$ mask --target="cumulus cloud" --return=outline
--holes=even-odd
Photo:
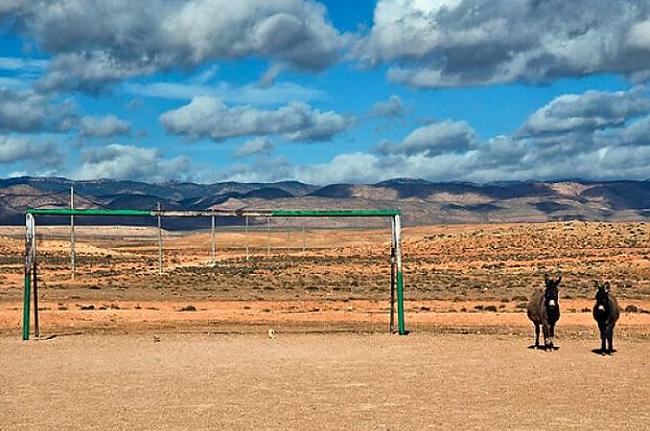
[[[480,182],[518,180],[553,180],[567,178],[603,180],[628,179],[647,179],[650,162],[650,113],[647,106],[647,94],[643,88],[635,88],[625,92],[588,92],[578,95],[560,96],[538,111],[555,118],[559,126],[553,127],[553,121],[535,123],[529,118],[521,130],[537,123],[535,133],[496,136],[482,142],[467,123],[448,120],[429,124],[414,130],[397,143],[381,142],[372,154],[359,152],[340,154],[325,163],[304,165],[270,164],[266,170],[251,166],[239,166],[237,172],[238,180],[262,181],[279,177],[273,168],[277,166],[284,177],[317,184],[348,182],[372,183],[395,177],[423,178],[434,181],[473,181]]]
[[[113,115],[109,115],[101,117],[90,117],[88,116],[81,118],[81,135],[87,137],[109,137],[121,135],[126,135],[130,134],[131,126],[129,122],[121,119]]]
[[[191,179],[193,173],[191,164],[188,158],[181,156],[170,159],[165,159],[158,149],[140,147],[129,145],[111,144],[100,148],[87,148],[82,150],[81,155],[82,165],[74,175],[80,179],[92,179],[103,178],[126,179],[153,181],[163,181],[171,179]]]
[[[369,34],[356,45],[356,55],[369,65],[389,63],[388,75],[391,80],[419,88],[433,88],[513,82],[519,81],[537,83],[561,77],[571,77],[600,73],[643,74],[650,71],[650,10],[646,1],[625,0],[608,2],[597,0],[570,2],[559,0],[544,1],[442,0],[436,1],[380,0],[375,8],[373,25]]]
[[[401,99],[396,95],[391,95],[387,101],[378,102],[373,105],[368,116],[373,117],[402,117],[405,113],[405,109]]]
[[[193,99],[189,104],[177,109],[163,113],[160,117],[161,123],[169,133],[199,137],[208,137],[216,141],[239,136],[257,136],[281,134],[286,138],[293,141],[309,141],[328,140],[347,129],[351,123],[350,119],[331,111],[324,112],[311,108],[308,104],[293,102],[276,110],[264,110],[246,106],[227,107],[220,99],[208,96],[201,96]]]
[[[19,136],[6,136],[0,135],[0,164],[9,164],[17,162],[30,162],[37,166],[52,168],[56,168],[61,166],[63,160],[63,156],[56,144],[49,142],[38,141],[31,138]]]
[[[271,153],[274,147],[273,143],[266,138],[262,137],[258,137],[247,141],[239,148],[236,150],[235,155],[237,157],[246,157],[254,155],[267,154],[267,155]]]
[[[413,155],[422,154],[426,156],[432,156],[447,153],[460,153],[467,152],[475,146],[476,137],[473,129],[465,121],[457,122],[446,120],[441,122],[436,122],[416,129],[406,136],[402,142],[396,145],[386,142],[382,143],[377,147],[377,151],[385,155],[392,154],[396,154]]]
[[[588,91],[582,94],[570,94],[559,96],[532,114],[522,127],[520,133],[524,135],[538,135],[590,131],[623,125],[632,118],[650,113],[650,101],[647,97],[645,89],[640,87],[627,91],[612,92]]]
[[[54,55],[42,84],[45,88],[95,90],[107,83],[158,70],[195,67],[206,62],[255,56],[302,70],[320,71],[335,63],[346,40],[328,21],[325,7],[315,1],[287,0],[192,0],[184,2],[165,0],[119,1],[87,0],[14,0],[3,8],[5,21],[34,41],[43,51]]]
[[[33,132],[40,131],[59,132],[68,130],[74,125],[75,119],[71,112],[73,107],[67,102],[53,104],[50,98],[32,91],[13,91],[0,89],[0,132],[14,131],[19,132]]]

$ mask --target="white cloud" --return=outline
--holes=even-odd
[[[246,157],[254,155],[266,154],[270,154],[274,147],[273,143],[268,139],[264,137],[257,137],[252,139],[245,142],[241,147],[236,150],[235,155],[237,157]]]
[[[246,106],[227,107],[220,99],[208,96],[195,97],[189,104],[177,109],[163,113],[160,117],[161,123],[169,133],[199,137],[208,137],[216,141],[239,136],[260,136],[280,134],[292,141],[306,141],[329,140],[334,136],[345,131],[351,125],[351,120],[331,111],[323,112],[314,109],[303,103],[294,102],[274,110],[264,110]]]
[[[0,57],[0,70],[17,71],[24,71],[28,72],[37,71],[41,71],[45,69],[49,61],[43,59],[39,59],[22,57]]]
[[[369,34],[356,45],[357,56],[370,65],[385,63],[389,65],[388,75],[391,80],[419,88],[435,88],[523,81],[536,83],[563,77],[570,77],[601,73],[618,73],[629,75],[650,71],[650,10],[646,1],[625,0],[608,2],[589,0],[569,2],[559,0],[543,1],[495,1],[491,0],[435,1],[379,0],[374,13],[374,23]]]
[[[468,151],[475,146],[476,137],[473,129],[465,121],[457,122],[446,120],[439,122],[435,122],[425,126],[416,129],[406,136],[402,142],[396,145],[388,143],[382,143],[377,149],[380,153],[387,154],[396,154],[413,155],[422,154],[426,156],[432,156],[447,153],[463,153]]]
[[[646,89],[636,88],[626,92],[588,92],[578,95],[560,96],[538,111],[556,120],[536,123],[529,120],[526,124],[537,124],[536,134],[505,136],[497,136],[481,142],[467,123],[446,120],[415,129],[399,143],[381,143],[375,155],[361,152],[339,154],[326,163],[298,165],[276,160],[268,165],[238,166],[236,176],[237,180],[266,181],[278,179],[293,179],[316,184],[327,184],[335,182],[373,183],[396,177],[423,178],[434,181],[470,181],[479,182],[521,180],[551,180],[569,178],[601,180],[634,179],[647,179],[650,165],[650,119]],[[227,179],[232,172],[225,172],[223,178]]]
[[[399,96],[395,95],[391,95],[387,101],[378,102],[373,105],[370,110],[369,117],[402,117],[405,113],[405,109],[402,101]]]
[[[29,90],[22,91],[0,90],[0,132],[43,132],[47,131],[58,132],[69,130],[74,124],[76,120],[72,113],[72,105],[65,101],[54,104],[51,98]]]
[[[129,122],[121,119],[113,115],[109,115],[101,117],[92,117],[86,116],[81,119],[81,135],[88,137],[109,137],[121,135],[126,135],[130,134],[131,126]]]
[[[640,115],[650,113],[650,102],[644,88],[638,87],[631,90],[614,92],[588,91],[582,94],[568,94],[557,97],[531,115],[519,132],[524,135],[535,135],[552,134],[582,131],[591,131],[604,128],[620,126],[630,119]]]
[[[45,142],[26,137],[0,135],[0,164],[11,164],[17,162],[29,162],[37,166],[50,168],[59,167],[62,163],[63,157],[56,144],[49,142]]]
[[[308,102],[326,99],[327,95],[321,91],[290,82],[280,82],[268,88],[263,88],[256,85],[247,84],[242,86],[233,86],[225,82],[220,82],[209,85],[198,83],[155,82],[151,83],[126,83],[121,87],[125,92],[141,96],[177,100],[189,100],[201,96],[211,96],[222,100],[226,102],[239,104],[270,105],[285,104],[292,101],[299,101]]]
[[[10,7],[6,6],[4,14],[12,27],[35,41],[43,51],[54,55],[42,84],[43,88],[54,89],[64,88],[97,91],[109,83],[159,70],[192,68],[208,62],[244,58],[254,56],[302,70],[320,71],[336,63],[346,40],[328,21],[325,7],[315,1],[287,0],[195,0],[185,1],[147,0],[134,1],[120,0],[107,2],[102,0],[33,0],[17,2]]]
[[[82,165],[74,174],[75,178],[84,179],[111,178],[118,179],[128,179],[158,182],[173,179],[191,179],[195,173],[188,158],[181,156],[165,160],[159,150],[129,145],[110,144],[104,147],[83,149],[81,153]]]

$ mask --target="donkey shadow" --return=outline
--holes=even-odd
[[[592,349],[591,352],[600,356],[610,356],[617,352],[616,348],[608,351],[609,350],[603,350],[599,348],[595,349]]]
[[[533,344],[531,345],[530,345],[526,348],[533,350],[552,351],[556,351],[560,349],[560,347],[558,346],[551,346],[537,345]]]

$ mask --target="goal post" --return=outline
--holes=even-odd
[[[155,217],[159,219],[163,217],[206,217],[212,220],[212,228],[214,232],[214,217],[221,217],[280,217],[287,218],[338,217],[354,217],[389,218],[391,227],[390,254],[391,275],[390,280],[390,333],[394,332],[395,323],[394,318],[395,302],[397,306],[397,322],[398,332],[401,336],[406,334],[404,314],[403,293],[404,287],[402,261],[401,232],[401,211],[391,209],[319,210],[212,210],[190,211],[171,210],[99,209],[45,208],[27,208],[26,213],[26,219],[23,320],[22,335],[23,340],[29,340],[30,334],[30,306],[32,295],[34,299],[34,335],[39,336],[40,329],[38,325],[37,261],[36,246],[36,218],[45,216],[136,217]]]

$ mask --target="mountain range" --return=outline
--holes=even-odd
[[[284,209],[323,209],[396,208],[402,210],[405,225],[418,225],[440,223],[535,222],[567,220],[642,221],[650,220],[650,181],[587,181],[575,180],[544,182],[530,182],[518,181],[480,184],[463,182],[432,182],[420,179],[398,178],[374,184],[333,184],[320,186],[291,181],[271,183],[250,183],[228,182],[201,184],[181,182],[152,183],[106,179],[79,181],[56,177],[18,177],[0,180],[0,225],[18,225],[24,223],[24,210],[29,207],[69,207],[70,186],[75,188],[75,208],[154,209],[159,202],[164,209],[202,210],[215,208]],[[169,228],[185,228],[206,227],[206,220],[185,220],[167,223]],[[119,223],[124,221],[113,218],[79,220],[83,223]],[[132,224],[151,224],[152,220],[128,220]],[[220,219],[219,224],[240,223],[237,219]],[[53,219],[48,223],[67,223],[67,219]]]

